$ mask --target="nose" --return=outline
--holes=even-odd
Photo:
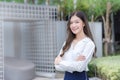
[[[72,25],[73,27],[77,25],[75,24],[74,22]]]

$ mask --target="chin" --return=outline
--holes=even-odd
[[[73,34],[78,34],[78,33],[77,29],[76,31],[72,31]]]
[[[77,32],[73,32],[73,34],[77,34]]]

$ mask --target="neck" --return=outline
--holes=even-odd
[[[86,37],[85,33],[83,32],[80,33],[82,34],[77,34],[75,39],[78,40],[80,40]]]

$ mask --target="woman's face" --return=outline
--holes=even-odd
[[[82,32],[83,30],[83,28],[85,25],[82,20],[78,17],[74,15],[74,16],[71,17],[70,24],[70,28],[74,35],[75,34],[76,35]]]

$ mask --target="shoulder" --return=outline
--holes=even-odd
[[[95,43],[88,37],[87,38],[86,37],[84,41],[87,46],[95,47]]]

